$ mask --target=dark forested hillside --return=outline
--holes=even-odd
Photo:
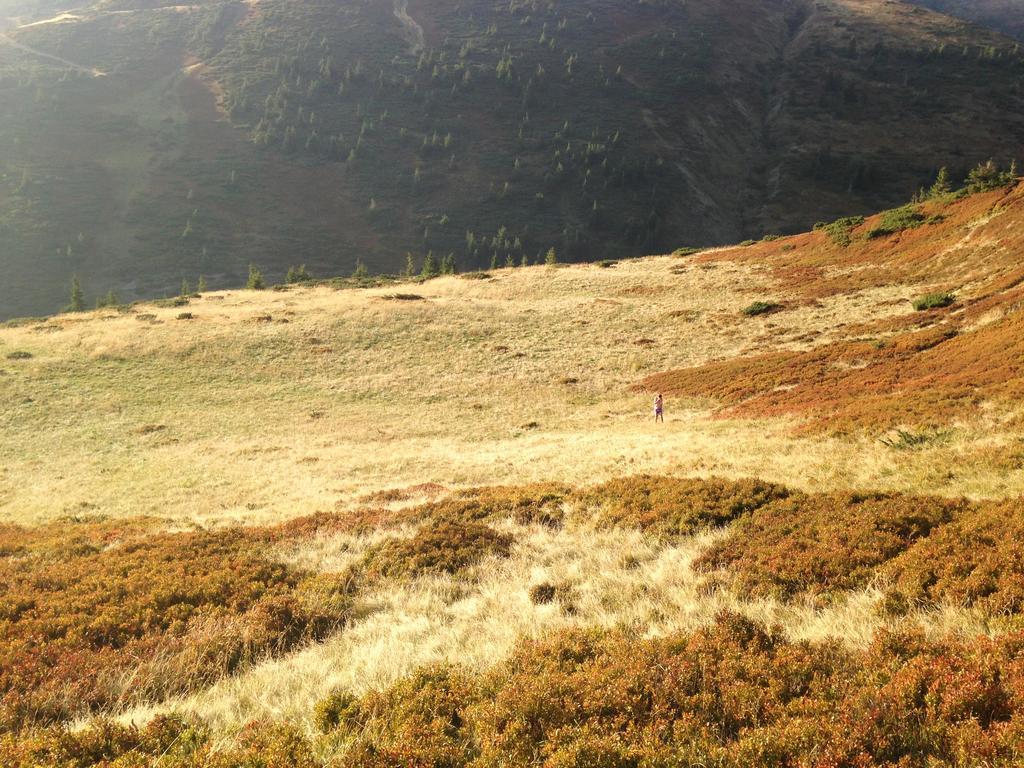
[[[600,259],[800,230],[819,220],[902,203],[943,164],[961,174],[980,160],[1024,157],[1024,57],[1009,39],[910,5],[872,0],[648,0],[642,3],[605,0],[251,0],[163,6],[153,0],[116,0],[66,12],[52,1],[0,0],[0,317],[52,311],[64,301],[73,272],[81,276],[89,302],[113,289],[121,299],[174,293],[203,274],[211,286],[241,283],[252,261],[276,281],[291,264],[305,263],[314,276],[349,272],[359,259],[373,271],[397,271],[429,254],[452,257],[461,269],[535,261],[553,247],[561,260]]]
[[[912,0],[915,4],[950,15],[957,16],[1015,37],[1024,41],[1024,0]]]

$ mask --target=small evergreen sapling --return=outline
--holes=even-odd
[[[66,310],[73,312],[81,312],[85,310],[84,293],[79,279],[77,275],[73,275],[70,297],[70,302]]]
[[[421,275],[422,278],[429,278],[437,276],[439,274],[439,270],[437,262],[432,251],[428,251],[424,259]]]
[[[253,264],[249,264],[249,274],[246,286],[247,289],[254,290],[261,290],[265,288],[264,280],[261,271]]]

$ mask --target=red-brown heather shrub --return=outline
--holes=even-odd
[[[422,517],[413,509],[407,509],[394,511],[378,507],[360,507],[355,509],[332,512],[323,511],[289,520],[268,529],[268,534],[272,540],[280,542],[291,542],[334,534],[366,534],[383,528],[398,527],[402,525],[418,522]]]
[[[547,483],[538,483],[518,486],[481,487],[458,490],[441,499],[396,510],[377,507],[363,507],[335,512],[322,512],[288,521],[270,529],[271,536],[283,540],[309,538],[317,535],[335,533],[363,534],[384,528],[393,528],[407,525],[474,522],[481,523],[503,521],[509,519],[523,525],[540,524],[552,527],[560,526],[563,519],[562,504],[572,491],[569,487]],[[367,498],[377,500],[381,497],[399,499],[407,498],[404,492],[374,494]],[[444,487],[424,484],[424,495],[437,496]],[[422,486],[415,486],[410,490],[418,491]]]
[[[913,600],[935,603],[944,602],[977,606],[992,615],[1024,613],[1024,500],[1018,499],[1006,502],[980,504],[938,529],[890,563],[885,570],[900,593]]]
[[[128,704],[159,699],[191,690],[254,661],[324,636],[343,621],[349,606],[343,585],[307,580],[303,574],[269,559],[264,552],[268,538],[259,530],[228,530],[212,532],[156,533],[103,547],[90,540],[112,542],[107,524],[93,528],[73,528],[70,544],[56,544],[49,529],[6,530],[5,549],[23,553],[0,558],[0,729],[17,729],[25,725],[63,720]]]
[[[322,708],[338,710],[323,722],[330,731],[324,744],[343,745],[343,754],[326,763],[315,758],[319,746],[287,724],[255,723],[233,744],[214,751],[209,733],[202,726],[176,718],[161,718],[141,729],[100,722],[73,733],[55,727],[0,737],[0,764],[14,768],[160,766],[164,768],[313,767],[394,768],[416,767],[475,768],[498,765],[513,768],[711,766],[718,768],[936,768],[942,766],[1019,766],[1024,746],[1024,634],[934,642],[913,631],[882,631],[868,649],[854,652],[834,642],[793,644],[738,615],[722,614],[713,626],[693,633],[648,640],[623,631],[567,630],[540,640],[522,641],[510,659],[479,676],[452,666],[429,667],[360,700],[333,694]]]
[[[496,531],[490,527],[476,522],[446,521],[435,523],[428,522],[423,524],[411,538],[395,538],[384,541],[367,552],[362,564],[363,578],[370,583],[380,579],[408,579],[429,574],[454,574],[476,563],[487,556],[508,557],[514,537]]]
[[[480,678],[469,679],[452,668],[434,670],[378,696],[360,737],[356,766],[372,767],[405,765],[484,766],[665,766],[710,765],[726,768],[898,766],[908,768],[971,764],[964,759],[976,754],[989,765],[1014,765],[1024,733],[1020,695],[1024,679],[1024,638],[932,645],[916,634],[883,634],[867,652],[849,651],[834,643],[787,643],[742,617],[726,614],[712,627],[692,634],[647,641],[625,633],[575,630],[522,644],[510,660]]]
[[[554,527],[561,526],[564,517],[562,505],[572,492],[569,487],[551,483],[538,483],[518,486],[499,486],[468,489],[457,492],[445,499],[422,506],[418,509],[424,518],[436,521],[456,521],[495,522],[510,518],[521,525],[538,524]]]
[[[967,503],[935,498],[888,494],[797,494],[760,508],[739,521],[728,537],[713,545],[697,560],[696,567],[709,569],[728,568],[736,573],[741,590],[747,594],[789,597],[801,592],[834,592],[862,587],[870,581],[878,567],[906,550],[916,541],[969,507]]]
[[[213,738],[204,725],[174,716],[158,716],[143,728],[117,725],[108,721],[98,721],[81,730],[70,731],[61,726],[34,730],[15,735],[0,736],[0,763],[6,768],[149,768],[156,766],[163,768],[322,768],[323,763],[315,758],[312,743],[300,729],[286,723],[256,722],[247,725],[230,746],[226,747]]]
[[[790,492],[783,487],[758,480],[686,479],[655,476],[635,476],[617,479],[584,490],[573,496],[579,507],[577,516],[583,520],[592,520],[602,528],[629,527],[659,535],[672,536],[690,535],[702,529],[724,525],[765,505],[788,496]]]

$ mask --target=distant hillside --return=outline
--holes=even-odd
[[[916,4],[937,11],[962,18],[1024,40],[1024,0],[911,0]]]
[[[3,241],[0,317],[50,312],[65,302],[72,272],[82,277],[88,302],[114,288],[121,299],[176,293],[202,273],[213,287],[243,283],[250,261],[279,281],[290,264],[306,263],[313,275],[348,273],[360,259],[373,271],[402,271],[410,253],[417,268],[427,253],[452,255],[462,269],[536,261],[553,246],[562,260],[601,259],[805,229],[816,221],[903,202],[943,164],[959,175],[982,159],[1024,156],[1024,59],[1008,39],[905,4],[868,0],[757,2],[747,0],[623,3],[604,0],[508,2],[267,0],[170,5],[120,0],[59,14],[61,6],[0,0],[6,30],[0,40],[0,231]]]

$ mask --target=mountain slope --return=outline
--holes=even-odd
[[[1024,236],[1024,185],[1011,191],[999,190],[951,204],[944,201],[901,210],[902,227],[886,226],[887,213],[867,220],[848,230],[849,243],[839,243],[825,230],[803,237],[798,246],[765,244],[739,252],[725,251],[710,258],[737,259],[765,265],[804,295],[801,300],[813,302],[836,291],[862,289],[908,279],[924,280],[937,298],[936,306],[852,329],[848,342],[810,349],[749,356],[649,378],[646,388],[681,394],[720,397],[734,415],[798,414],[808,419],[812,428],[835,431],[890,428],[904,426],[944,427],[959,420],[980,417],[1021,419],[1013,406],[1024,394],[1024,339],[1021,306],[1024,296],[1024,273],[1019,256]]]
[[[880,208],[903,199],[947,164],[958,174],[991,155],[1004,162],[1024,152],[1020,56],[1010,41],[943,16],[883,0],[792,0],[768,4],[744,0],[638,3],[627,8],[600,0],[560,0],[556,3],[475,3],[470,11],[452,0],[401,3],[262,0],[163,7],[147,3],[102,4],[59,17],[54,6],[31,13],[7,0],[11,21],[2,46],[5,154],[0,199],[5,248],[0,315],[47,312],[63,301],[73,271],[82,275],[89,301],[113,287],[125,298],[174,292],[203,273],[213,285],[237,284],[253,261],[278,280],[289,264],[307,263],[314,274],[347,272],[359,258],[378,271],[400,271],[407,256],[453,254],[462,269],[539,259],[551,246],[566,260],[612,257],[803,229],[818,219]],[[25,48],[71,61],[77,70]]]
[[[1020,0],[912,0],[916,4],[940,12],[959,17],[980,25],[985,26],[1024,41],[1024,2]]]

